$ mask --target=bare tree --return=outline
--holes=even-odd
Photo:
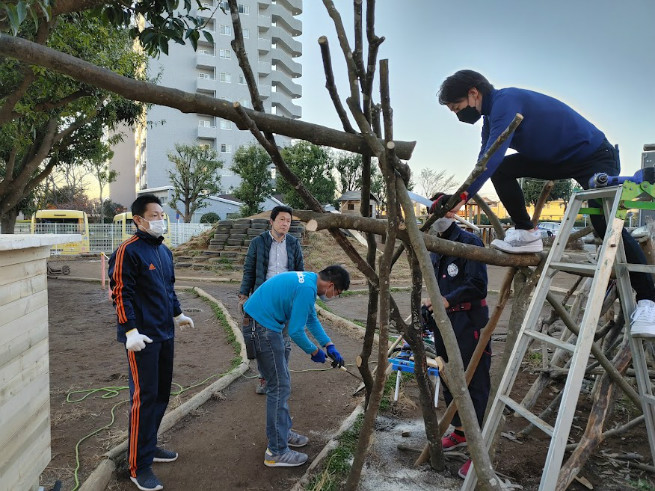
[[[424,196],[430,198],[438,192],[448,193],[458,186],[454,175],[447,175],[445,169],[440,171],[430,168],[422,168],[419,174],[419,186]]]

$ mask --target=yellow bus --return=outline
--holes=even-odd
[[[51,253],[65,255],[74,255],[90,252],[88,218],[86,212],[77,210],[48,209],[46,210],[39,210],[32,216],[31,223],[31,233],[36,234],[80,234],[83,239],[79,242],[74,242],[54,245],[51,249]]]
[[[114,216],[113,220],[114,228],[114,237],[116,242],[120,243],[128,239],[132,236],[136,229],[133,223],[131,212],[124,212]],[[170,220],[167,214],[163,214],[167,224],[167,230],[164,236],[164,243],[169,247],[171,247],[170,229],[171,231]]]

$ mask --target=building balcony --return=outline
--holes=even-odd
[[[280,71],[272,71],[270,80],[271,84],[275,84],[283,86],[285,90],[291,94],[290,98],[297,98],[301,97],[302,93],[302,86],[292,81],[290,77],[284,73]]]
[[[302,0],[277,0],[277,3],[285,6],[294,16],[302,14]]]
[[[272,18],[270,14],[262,14],[261,11],[258,15],[257,24],[260,30],[265,31],[269,29],[272,25]]]
[[[289,10],[284,6],[280,4],[272,4],[270,9],[271,13],[271,21],[276,23],[279,27],[284,27],[295,36],[302,34],[302,22],[298,19],[294,18]]]
[[[262,100],[264,100],[270,97],[271,93],[271,88],[270,84],[266,83],[267,84],[262,84],[258,86],[258,91],[260,96]]]
[[[270,51],[271,47],[271,42],[269,39],[265,39],[259,38],[257,42],[258,44],[258,49],[260,53],[267,53]]]
[[[302,44],[291,36],[288,31],[280,27],[276,26],[271,29],[271,34],[272,42],[278,45],[282,44],[286,47],[289,52],[295,57],[302,55]]]
[[[264,59],[266,60],[260,60],[257,65],[257,71],[260,77],[260,78],[265,77],[267,77],[272,71],[271,62],[272,61]]]
[[[196,53],[196,67],[206,69],[214,69],[216,65],[216,58],[212,51],[205,49],[199,49]]]
[[[217,136],[217,133],[216,126],[198,126],[198,128],[197,137],[203,139],[211,139],[215,140]]]
[[[257,3],[257,4],[260,9],[260,10],[264,10],[268,8],[270,6],[271,2],[271,0],[258,0]]]
[[[207,91],[215,93],[216,89],[216,80],[209,78],[202,78],[198,77],[196,81],[196,90],[199,91],[207,92]]]
[[[283,65],[293,78],[300,77],[302,73],[302,66],[299,62],[294,61],[292,57],[282,49],[276,49],[271,51],[271,60],[272,64],[279,65],[279,64]]]
[[[276,111],[277,115],[292,118],[301,118],[302,114],[302,111],[300,106],[293,103],[290,98],[286,95],[280,92],[271,92],[271,98],[270,96],[271,105],[277,107]]]

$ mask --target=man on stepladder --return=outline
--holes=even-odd
[[[446,79],[441,85],[438,95],[440,104],[447,106],[462,123],[474,124],[483,116],[481,158],[518,112],[525,118],[517,129],[500,147],[488,161],[486,169],[471,185],[461,201],[451,210],[455,212],[469,199],[477,193],[487,179],[491,178],[498,196],[516,226],[508,230],[504,240],[495,239],[490,246],[509,253],[541,252],[543,248],[540,232],[534,227],[526,209],[524,197],[517,178],[526,177],[548,180],[575,179],[583,189],[588,189],[590,179],[594,174],[603,172],[611,176],[619,176],[620,168],[618,149],[609,143],[604,134],[590,122],[561,101],[537,92],[516,88],[497,89],[480,73],[470,70],[460,70]],[[632,315],[631,334],[636,337],[655,338],[655,285],[651,274],[634,272],[629,275],[636,294],[637,306]],[[622,236],[627,262],[635,264],[646,264],[646,258],[635,239],[624,228]],[[591,222],[597,234],[603,238],[607,227],[604,215],[591,215]],[[599,203],[591,199],[589,207],[600,207]],[[504,155],[508,148],[516,150],[516,154]],[[436,211],[436,201],[430,211]]]
[[[174,289],[175,280],[172,253],[162,242],[166,227],[161,201],[155,196],[146,194],[138,197],[131,206],[133,221],[137,229],[134,235],[119,246],[109,259],[109,273],[113,299],[117,315],[117,337],[119,342],[124,343],[129,364],[130,405],[127,455],[130,478],[141,491],[155,491],[164,488],[152,470],[152,462],[173,462],[179,457],[177,453],[157,446],[157,433],[169,401],[173,369],[175,327],[194,327],[193,320],[183,314]]]

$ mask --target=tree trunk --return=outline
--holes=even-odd
[[[16,208],[14,208],[7,211],[7,212],[0,216],[0,233],[5,234],[13,234],[15,230],[15,225],[18,212]]]

